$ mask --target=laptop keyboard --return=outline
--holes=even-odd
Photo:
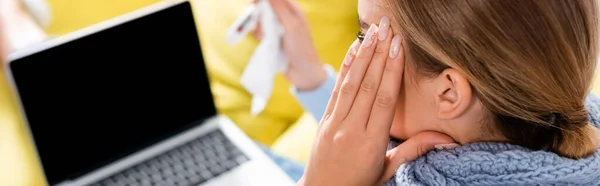
[[[107,178],[92,186],[184,186],[200,184],[225,172],[232,169],[250,159],[228,140],[219,129],[199,138],[144,162],[113,176]]]

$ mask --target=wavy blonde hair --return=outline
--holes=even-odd
[[[549,150],[565,157],[580,158],[592,154],[598,147],[598,130],[590,124],[584,102],[589,92],[595,71],[598,52],[598,6],[596,0],[393,0],[389,0],[390,9],[406,40],[408,52],[415,60],[418,71],[431,76],[441,73],[444,69],[451,68],[458,70],[468,79],[474,91],[485,107],[489,117],[485,117],[492,130],[505,137],[512,143],[538,150]]]

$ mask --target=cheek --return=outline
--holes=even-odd
[[[404,83],[401,88],[398,100],[394,117],[392,125],[390,131],[390,136],[391,136],[398,139],[407,139],[404,131],[407,131],[403,128],[405,127],[405,122],[404,118],[406,118],[405,116],[406,104],[405,106],[406,99],[405,94],[406,96]]]
[[[417,88],[413,81],[409,79],[405,76],[403,85],[401,89],[393,123],[391,128],[390,135],[395,138],[402,139],[407,139],[417,134],[426,130],[428,128],[424,124],[426,121],[426,114],[423,114],[428,112],[426,101],[421,93]]]

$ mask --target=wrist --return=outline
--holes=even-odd
[[[302,178],[294,185],[297,186],[306,186],[304,182],[304,177],[300,177]]]
[[[304,72],[290,72],[288,75],[288,79],[293,83],[297,90],[302,91],[311,91],[316,89],[321,86],[326,79],[327,78],[327,74],[322,64],[318,63],[320,64],[312,66],[309,71],[308,70]]]

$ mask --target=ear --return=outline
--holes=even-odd
[[[471,103],[472,99],[472,92],[471,87],[467,79],[460,73],[456,70],[450,68],[443,71],[435,80],[435,93],[436,115],[438,119],[448,120],[449,119],[453,119],[458,117],[465,113],[467,109]]]

